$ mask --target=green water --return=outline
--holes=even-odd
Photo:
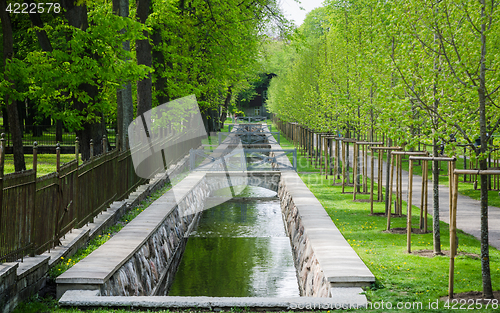
[[[299,292],[289,239],[286,235],[281,215],[279,200],[266,201],[254,200],[232,200],[203,212],[196,231],[192,233],[189,239],[180,265],[168,294],[170,296],[199,296],[232,297],[299,297]],[[243,197],[268,197],[277,193],[257,187],[248,187],[239,195]]]

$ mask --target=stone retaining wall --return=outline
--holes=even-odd
[[[161,286],[167,284],[172,280],[185,246],[185,240],[197,221],[197,213],[203,209],[204,201],[208,195],[207,186],[203,183],[204,173],[192,173],[182,181],[158,199],[126,226],[117,234],[91,254],[56,279],[58,298],[67,290],[82,289],[100,290],[101,295],[119,296],[133,296],[154,295],[160,292]]]
[[[362,286],[368,286],[375,281],[375,277],[345,239],[319,201],[309,189],[295,171],[282,170],[278,190],[278,196],[281,202],[281,207],[287,232],[291,242],[301,296],[322,297],[334,297],[340,288],[358,288]],[[282,164],[292,166],[287,156],[281,156],[277,161]],[[277,150],[281,148],[273,137],[270,138],[271,149]]]
[[[0,313],[6,313],[12,311],[18,303],[18,302],[28,298],[34,294],[45,285],[45,277],[49,267],[49,257],[45,256],[36,256],[34,257],[28,258],[22,263],[8,263],[0,264]]]
[[[194,216],[190,215],[183,218],[179,216],[178,210],[173,210],[158,229],[119,270],[112,275],[109,280],[105,282],[101,289],[101,295],[108,296],[115,296],[120,295],[127,296],[150,295],[156,295],[160,285],[170,285],[179,263],[186,243],[185,235],[189,233],[189,226],[194,221]]]
[[[280,199],[282,212],[286,230],[290,240],[294,257],[294,261],[297,272],[300,294],[302,296],[329,297],[329,284],[321,268],[310,242],[300,216],[297,206],[294,204],[293,197],[287,189],[283,181],[280,181],[278,196]]]
[[[58,298],[67,290],[82,289],[99,290],[102,296],[148,296],[166,294],[182,256],[187,238],[196,224],[199,213],[207,208],[205,201],[216,190],[229,187],[229,182],[225,173],[211,172],[193,172],[169,191],[163,195],[107,242],[94,252],[57,278]],[[233,175],[231,180],[233,185],[248,184],[262,185],[276,190],[279,179],[279,173],[268,173],[256,172],[249,176],[240,173]]]

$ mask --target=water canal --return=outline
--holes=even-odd
[[[259,187],[247,186],[236,198],[202,212],[197,229],[189,237],[184,254],[169,292],[169,296],[249,297],[300,297],[290,242],[285,231],[280,208],[280,203],[275,192]]]

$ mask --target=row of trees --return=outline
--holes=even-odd
[[[487,169],[487,157],[493,150],[492,137],[500,126],[500,7],[497,0],[441,0],[415,1],[330,0],[308,15],[297,37],[283,47],[275,58],[286,62],[271,83],[269,94],[269,109],[285,121],[298,122],[319,131],[339,132],[352,137],[377,131],[387,134],[393,140],[412,148],[422,142],[433,145],[435,156],[441,143],[446,142],[447,154],[454,155],[457,145],[462,145],[475,152],[480,169]],[[483,277],[483,291],[486,298],[492,297],[488,247],[488,195],[487,176],[481,175],[481,257]],[[438,193],[438,165],[434,164],[434,225],[439,226]],[[434,240],[435,252],[440,252],[439,231]]]
[[[232,94],[247,87],[258,71],[257,57],[261,40],[273,27],[285,35],[292,30],[291,25],[281,14],[277,0],[94,0],[60,0],[60,10],[47,11],[46,3],[36,0],[24,0],[28,7],[45,7],[45,11],[28,9],[26,13],[13,13],[14,1],[0,0],[0,13],[4,61],[0,69],[3,73],[0,85],[0,105],[6,109],[14,148],[14,159],[16,172],[25,169],[22,145],[22,132],[19,123],[17,103],[24,102],[41,117],[49,117],[64,124],[67,129],[76,130],[81,143],[82,160],[90,156],[89,141],[93,139],[95,147],[101,147],[101,139],[106,130],[105,117],[115,118],[121,143],[126,144],[126,130],[133,118],[160,104],[191,94],[196,94],[208,132],[218,127],[217,122],[231,101]]]

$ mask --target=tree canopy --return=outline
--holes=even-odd
[[[117,118],[117,91],[129,82],[139,82],[133,93],[134,111],[139,103],[139,113],[167,101],[193,94],[198,98],[201,110],[207,121],[220,118],[214,112],[223,104],[230,85],[236,90],[255,75],[261,42],[271,28],[285,36],[293,31],[292,24],[285,19],[276,0],[147,0],[127,1],[129,9],[128,17],[118,13],[119,7],[116,3],[114,13],[112,1],[100,0],[96,1],[72,0],[62,1],[59,9],[48,12],[28,14],[9,14],[7,7],[15,2],[2,0],[3,7],[2,24],[11,26],[13,50],[1,68],[4,78],[0,84],[0,105],[6,108],[13,107],[16,101],[28,101],[34,105],[39,116],[61,121],[67,129],[80,132],[82,144],[88,139],[96,139],[105,133],[105,117]],[[6,28],[2,26],[2,38],[8,38]],[[134,48],[127,49],[125,43]]]

